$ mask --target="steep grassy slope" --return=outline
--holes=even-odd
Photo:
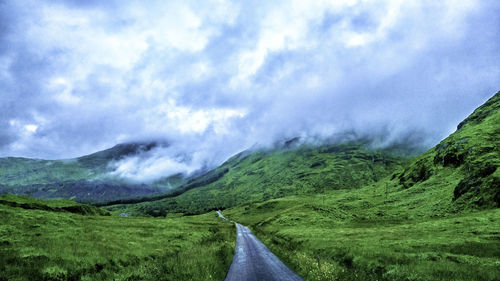
[[[432,177],[441,177],[454,186],[452,200],[466,207],[479,207],[487,208],[500,205],[500,160],[500,91],[459,124],[455,132],[432,149],[420,156],[398,175],[399,183],[403,188],[412,188],[415,184],[424,183]],[[453,171],[453,177],[442,176],[441,174]],[[471,206],[471,202],[476,206]]]
[[[213,171],[188,183],[189,191],[177,196],[156,201],[130,205],[120,205],[109,207],[110,210],[123,209],[134,214],[163,215],[170,212],[177,212],[191,214],[201,213],[216,209],[230,207],[251,202],[257,202],[288,195],[318,193],[327,190],[350,188],[357,188],[375,182],[393,171],[407,160],[403,157],[396,156],[389,150],[378,150],[368,149],[366,144],[358,143],[347,143],[316,147],[303,145],[298,147],[290,148],[283,147],[278,149],[253,151],[246,151],[231,158],[222,165]]]
[[[158,219],[152,218],[140,218],[94,215],[88,212],[82,215],[77,210],[94,210],[98,214],[97,208],[68,201],[44,201],[36,199],[9,195],[0,197],[0,280],[222,280],[229,268],[234,250],[235,234],[234,226],[217,218],[215,213],[200,216]]]
[[[81,202],[103,202],[126,198],[151,195],[165,192],[169,188],[176,187],[185,182],[184,178],[178,175],[163,179],[152,184],[131,184],[117,177],[109,176],[113,169],[110,164],[126,157],[149,151],[161,144],[154,142],[148,143],[135,143],[119,144],[112,148],[78,158],[65,160],[45,160],[9,157],[0,159],[0,193],[27,195],[39,198],[57,198],[74,199]]]
[[[382,180],[359,189],[328,191],[322,194],[293,196],[233,208],[225,211],[226,217],[249,225],[266,244],[296,271],[308,280],[500,280],[500,212],[498,198],[500,190],[498,169],[499,163],[500,93],[499,92],[458,126],[458,130],[429,151],[413,160],[403,169]]]

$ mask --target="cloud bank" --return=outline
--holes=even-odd
[[[161,152],[146,159],[131,159],[118,168],[122,174],[141,179],[145,174],[149,178],[178,171],[188,172],[201,167],[217,165],[233,154],[256,143],[268,144],[280,139],[298,136],[321,139],[346,131],[370,135],[384,135],[382,143],[417,133],[425,146],[432,145],[453,131],[457,123],[500,88],[500,5],[499,1],[459,0],[435,1],[225,1],[83,1],[69,0],[47,1],[22,1],[0,0],[0,156],[21,156],[53,159],[74,157],[110,147],[121,142],[155,138],[168,140],[171,145],[169,152]],[[175,160],[177,154],[195,155],[189,165]]]

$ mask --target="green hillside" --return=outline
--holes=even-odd
[[[198,178],[193,179],[179,189],[187,191],[179,195],[160,200],[132,205],[119,205],[108,207],[112,210],[124,209],[128,212],[139,215],[145,215],[162,216],[170,212],[193,214],[203,213],[211,210],[222,209],[251,202],[260,202],[274,198],[298,194],[312,194],[319,193],[329,190],[358,188],[376,182],[396,169],[401,167],[407,161],[406,157],[400,156],[400,152],[392,149],[371,149],[368,143],[356,142],[349,143],[314,146],[304,145],[292,146],[286,145],[273,149],[263,149],[255,151],[245,151],[231,158],[216,169]]]
[[[120,178],[109,175],[113,170],[110,164],[121,159],[149,151],[159,145],[165,145],[157,142],[148,142],[146,143],[129,143],[116,145],[112,148],[74,159],[58,160],[46,160],[10,157],[6,158],[0,158],[0,193],[5,193],[31,196],[39,198],[56,198],[73,199],[80,202],[96,203],[128,198],[146,196],[163,193],[182,184],[185,180],[182,174],[160,179],[156,182],[148,184],[130,183]]]
[[[250,226],[256,234],[262,240],[289,265],[308,280],[500,280],[500,247],[499,170],[500,94],[499,92],[458,126],[458,130],[435,147],[413,160],[405,167],[382,180],[359,189],[328,191],[321,194],[293,196],[236,207],[225,211],[225,216]]]
[[[0,195],[0,280],[166,280],[222,280],[229,268],[234,250],[235,238],[234,226],[230,223],[220,220],[215,213],[198,216],[157,219],[110,216],[108,213],[95,207],[76,203],[71,201],[45,200],[9,195]]]
[[[404,188],[411,188],[418,183],[423,184],[430,179],[437,177],[448,183],[446,186],[453,186],[453,194],[449,195],[456,204],[461,205],[465,208],[474,207],[487,208],[500,205],[500,172],[499,168],[500,162],[500,91],[478,108],[462,122],[458,126],[456,131],[436,146],[416,159],[402,172],[397,175],[400,185]]]

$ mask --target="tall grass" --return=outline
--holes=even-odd
[[[446,206],[437,206],[441,199],[432,197],[435,193],[428,194],[426,205],[421,200],[408,195],[409,190],[398,192],[392,190],[385,198],[385,185],[371,187],[354,191],[341,190],[317,195],[288,197],[226,210],[224,216],[250,226],[256,235],[280,258],[306,280],[500,280],[500,209],[452,213]],[[416,193],[423,200],[426,193]]]
[[[27,209],[0,204],[0,280],[222,280],[227,272],[234,252],[235,232],[232,224],[224,222],[214,214],[191,217],[167,218],[126,218],[110,216],[85,216],[72,213]]]

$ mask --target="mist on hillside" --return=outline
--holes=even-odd
[[[72,158],[111,147],[116,144],[150,139],[166,141],[172,145],[114,161],[111,165],[113,175],[141,182],[179,173],[188,174],[218,165],[234,154],[251,147],[266,147],[297,137],[303,142],[318,144],[328,141],[355,138],[369,139],[374,147],[409,144],[417,150],[430,147],[455,130],[457,124],[500,88],[500,29],[500,4],[496,1],[316,1],[312,3],[301,1],[264,2],[206,1],[202,2],[176,1],[129,2],[125,6],[122,1],[82,2],[70,0],[34,1],[1,1],[0,6],[0,156],[19,156],[50,159]]]

